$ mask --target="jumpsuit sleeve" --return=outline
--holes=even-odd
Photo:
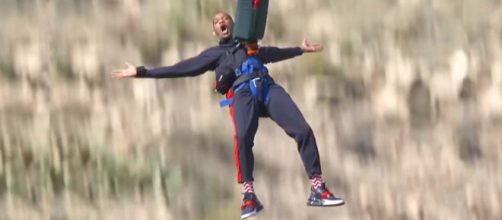
[[[257,55],[260,60],[265,64],[267,63],[271,63],[280,61],[292,58],[303,54],[303,52],[301,48],[297,47],[288,48],[268,47],[260,47]]]
[[[173,65],[169,66],[148,69],[143,66],[136,67],[137,73],[136,78],[167,78],[190,77],[200,75],[209,70],[214,70],[217,64],[220,54],[209,49],[196,56],[179,62]]]

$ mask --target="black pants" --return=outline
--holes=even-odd
[[[254,159],[252,148],[254,144],[254,139],[258,126],[258,120],[260,116],[264,116],[269,117],[277,123],[290,137],[294,138],[297,143],[297,147],[299,152],[308,176],[321,175],[321,170],[320,159],[313,131],[306,121],[298,108],[291,98],[282,87],[272,82],[269,91],[269,101],[266,105],[256,100],[251,91],[247,85],[234,94],[230,93],[226,95],[233,98],[233,102],[229,109],[233,120],[235,133],[234,137],[235,147],[235,157],[238,174],[238,183],[253,181]]]

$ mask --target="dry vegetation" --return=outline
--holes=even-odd
[[[271,0],[268,28],[263,44],[285,46],[297,45],[304,36],[325,45],[325,51],[269,66],[274,78],[290,91],[316,133],[321,153],[325,177],[334,192],[347,200],[347,206],[331,209],[306,208],[308,184],[293,142],[271,120],[262,120],[255,143],[257,192],[266,208],[259,219],[432,219],[479,220],[502,219],[502,95],[502,3],[498,0],[316,0],[303,1]],[[212,94],[212,72],[196,78],[164,80],[113,80],[108,76],[111,70],[122,66],[123,61],[151,66],[167,65],[194,55],[215,43],[210,28],[212,15],[219,10],[233,11],[236,1],[220,0],[0,0],[0,219],[236,219],[239,213],[240,189],[235,183],[231,124],[226,110],[218,107],[219,96]]]

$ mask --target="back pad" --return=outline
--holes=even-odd
[[[233,32],[233,37],[240,40],[251,41],[255,41],[263,38],[265,30],[268,11],[269,0],[238,0],[236,14],[236,19]],[[259,2],[258,7],[254,8],[253,6],[255,2]]]

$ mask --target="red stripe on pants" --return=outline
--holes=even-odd
[[[237,133],[237,127],[236,127],[234,111],[233,105],[230,105],[229,108],[233,126],[234,128],[234,154],[235,162],[237,170],[237,179],[238,183],[243,183],[242,178],[241,170],[240,168],[239,151],[239,147]],[[227,94],[226,96],[230,99],[233,98],[233,91],[230,90]]]

